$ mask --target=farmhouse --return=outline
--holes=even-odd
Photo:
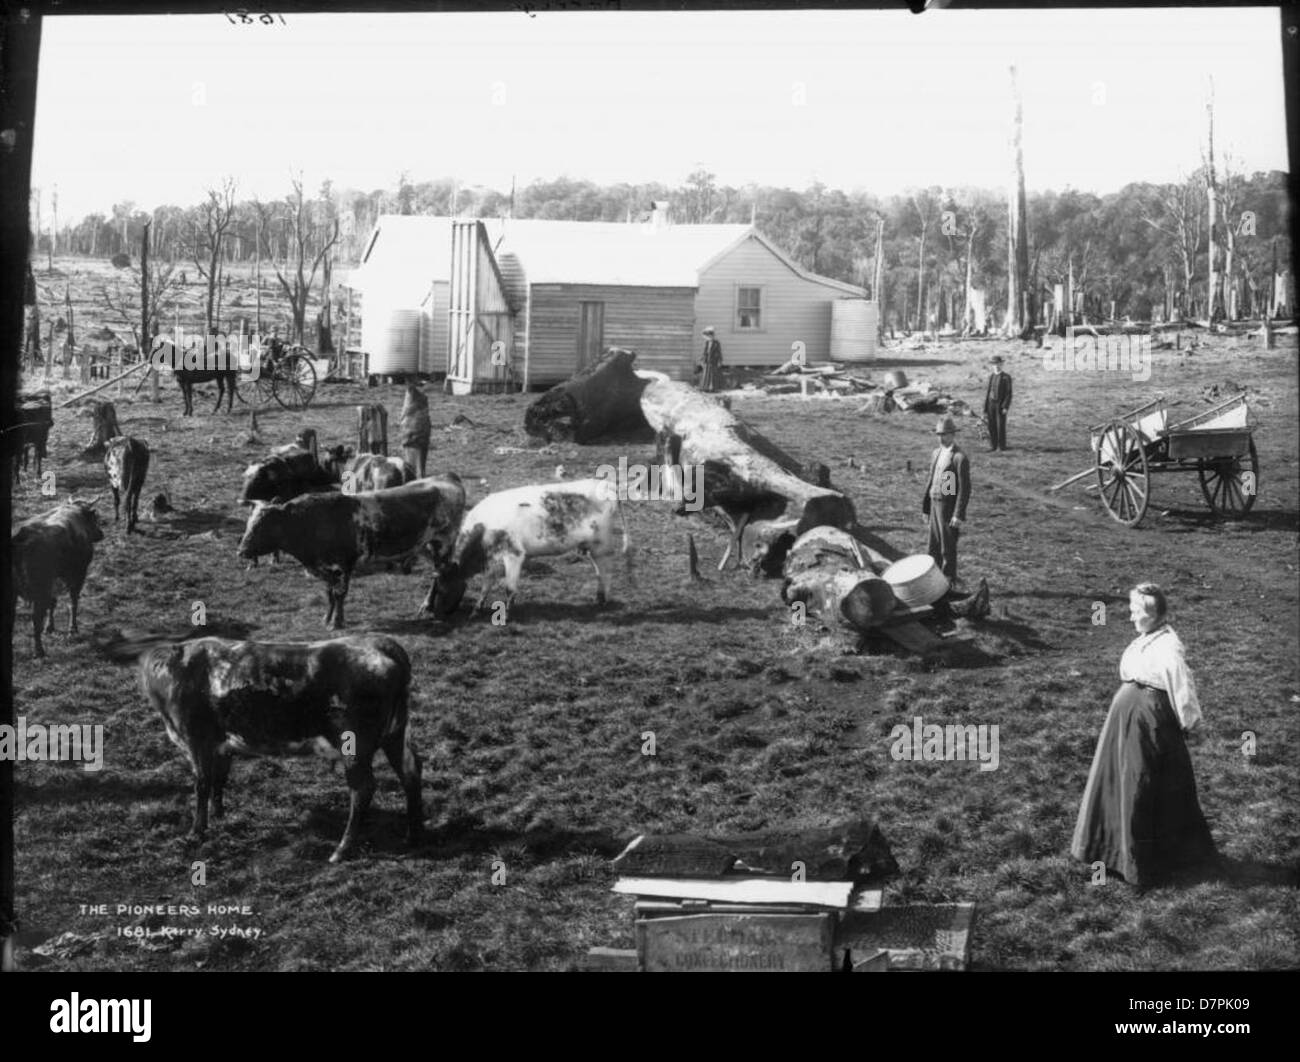
[[[832,307],[839,300],[865,300],[864,289],[804,271],[753,225],[673,225],[658,211],[645,223],[574,222],[533,219],[463,220],[433,217],[382,217],[350,285],[365,296],[360,343],[371,357],[371,372],[418,371],[446,375],[454,392],[550,386],[592,362],[610,345],[637,350],[639,366],[690,381],[703,327],[715,327],[727,365],[776,366],[786,362],[799,342],[810,361],[826,360],[830,355]]]

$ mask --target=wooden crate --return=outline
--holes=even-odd
[[[965,970],[968,959],[970,931],[974,912],[974,903],[885,907],[875,913],[849,912],[842,921],[836,942],[837,948],[849,948],[855,958],[866,957],[882,950],[889,952],[889,970]]]
[[[835,916],[828,912],[815,914],[716,913],[642,919],[636,922],[638,969],[649,972],[834,972]]]

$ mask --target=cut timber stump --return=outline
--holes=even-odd
[[[897,863],[878,825],[872,819],[862,819],[830,827],[772,830],[725,837],[702,837],[684,834],[638,836],[612,863],[622,877],[718,877],[729,873],[766,874],[790,880],[795,863],[802,863],[804,881],[859,881],[882,878],[898,871]]]
[[[121,434],[116,417],[115,407],[112,402],[103,400],[92,400],[89,407],[93,421],[93,432],[91,440],[83,452],[82,457],[97,457],[102,455],[109,440]]]
[[[525,414],[524,426],[528,435],[552,442],[574,442],[582,444],[613,434],[623,437],[650,432],[639,400],[648,382],[634,373],[635,351],[622,348],[609,348],[601,359],[545,393],[529,406]]]
[[[774,520],[786,514],[796,518],[798,532],[823,524],[848,530],[856,521],[851,499],[826,485],[825,465],[802,463],[733,414],[718,401],[685,384],[663,379],[649,382],[640,396],[645,419],[657,434],[661,460],[673,465],[702,465],[704,470],[704,506],[721,508],[734,528],[728,556],[734,548],[738,565],[744,528],[752,520]]]
[[[400,419],[401,442],[406,460],[416,469],[419,478],[425,478],[431,432],[431,424],[428,411],[428,396],[412,381],[408,381]]]
[[[381,403],[358,406],[358,454],[372,453],[388,455],[387,410]]]

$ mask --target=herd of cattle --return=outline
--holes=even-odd
[[[252,567],[262,555],[287,553],[324,584],[328,603],[324,624],[334,630],[344,627],[344,607],[352,576],[382,565],[409,567],[422,554],[430,559],[435,573],[418,613],[445,619],[457,611],[473,576],[484,578],[476,612],[486,603],[494,570],[504,569],[506,594],[499,606],[503,617],[514,598],[525,559],[578,551],[591,559],[598,577],[597,604],[608,598],[612,557],[620,551],[615,522],[621,522],[621,550],[631,575],[628,531],[614,484],[602,479],[552,482],[493,493],[466,511],[466,488],[454,472],[419,479],[409,462],[379,454],[354,454],[342,446],[318,452],[313,431],[247,467],[237,498],[251,510],[236,553]],[[382,748],[407,793],[409,834],[413,837],[421,830],[420,759],[407,737],[410,658],[398,642],[385,636],[355,635],[308,643],[236,641],[213,637],[157,642],[139,653],[141,691],[162,716],[169,739],[184,752],[194,773],[196,804],[191,837],[201,839],[206,832],[209,802],[216,817],[223,815],[223,792],[233,754],[280,755],[321,749],[323,741],[344,760],[352,807],[343,838],[330,858],[336,863],[351,851],[375,786],[370,761]],[[19,524],[11,538],[12,581],[8,604],[11,629],[19,598],[31,603],[35,657],[45,656],[41,629],[53,631],[56,594],[66,588],[70,605],[70,632],[76,632],[78,601],[98,542],[105,538],[94,503],[73,498]],[[149,447],[136,437],[117,436],[105,448],[104,463],[119,523],[124,500],[128,533],[136,531],[139,499],[149,467]]]

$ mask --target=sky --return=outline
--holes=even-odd
[[[1287,169],[1279,13],[1269,8],[1064,11],[891,11],[591,12],[286,15],[286,25],[231,25],[223,15],[46,17],[42,33],[32,182],[45,199],[57,188],[60,225],[128,199],[141,209],[196,203],[227,174],[237,178],[239,197],[279,198],[290,190],[290,174],[301,170],[310,193],[325,179],[365,191],[394,188],[403,170],[416,182],[447,176],[501,190],[563,175],[603,183],[679,183],[701,166],[722,184],[861,189],[886,196],[920,185],[1005,187],[1009,170],[1010,64],[1016,63],[1024,99],[1024,169],[1029,190],[1076,188],[1104,194],[1135,180],[1174,181],[1200,164],[1209,73],[1213,72],[1217,144],[1244,171]]]

